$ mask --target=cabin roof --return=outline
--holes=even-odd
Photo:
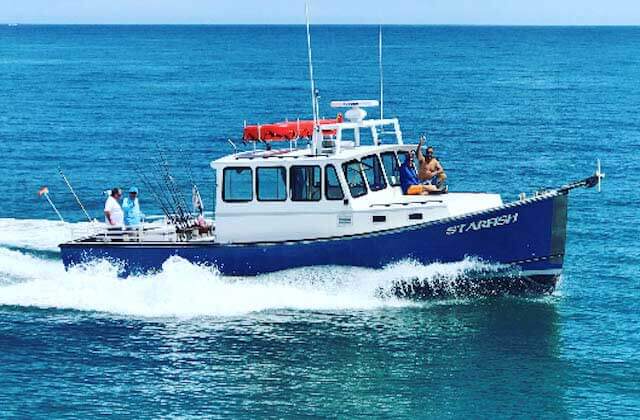
[[[212,162],[212,166],[224,166],[247,165],[253,166],[259,163],[269,163],[274,162],[315,164],[327,161],[347,161],[376,153],[381,153],[392,150],[407,150],[415,147],[415,145],[384,144],[379,146],[369,145],[342,149],[339,153],[314,155],[309,148],[288,149],[254,150],[227,155]]]

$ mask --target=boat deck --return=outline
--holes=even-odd
[[[177,229],[175,225],[167,224],[162,224],[158,222],[145,224],[138,228],[107,228],[103,225],[97,225],[83,236],[73,241],[75,243],[94,243],[98,242],[103,243],[154,243],[215,242],[215,224],[209,220],[211,224],[205,228],[195,226],[185,229]]]

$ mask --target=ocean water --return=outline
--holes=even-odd
[[[471,258],[457,264],[422,266],[406,260],[380,270],[332,267],[299,269],[255,278],[232,279],[175,258],[158,274],[119,280],[116,267],[101,263],[64,271],[56,246],[84,228],[82,214],[56,172],[62,167],[93,217],[100,217],[103,189],[139,184],[137,170],[151,171],[159,149],[166,151],[174,175],[185,192],[191,177],[200,185],[208,211],[213,209],[213,175],[208,162],[232,151],[225,139],[240,137],[244,119],[252,123],[310,117],[304,28],[300,26],[0,26],[0,417],[84,417],[104,414],[155,417],[553,417],[640,416],[640,248],[638,244],[640,129],[640,28],[438,27],[385,27],[385,114],[400,117],[406,140],[425,132],[449,173],[451,189],[500,192],[505,198],[587,177],[600,157],[607,176],[601,192],[579,190],[571,193],[566,264],[561,284],[553,295],[536,298],[481,298],[469,296],[420,303],[394,298],[383,292],[395,281],[407,278],[448,278],[454,291],[456,278],[481,264]],[[314,26],[313,50],[323,116],[332,116],[329,100],[378,97],[377,28],[364,26]],[[35,193],[46,184],[67,222],[57,222],[51,208]],[[146,213],[160,213],[143,187],[140,201]]]

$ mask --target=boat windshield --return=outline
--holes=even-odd
[[[343,200],[344,196],[341,185],[339,180],[337,171],[333,165],[327,165],[325,168],[325,194],[327,200]]]
[[[364,179],[361,162],[357,160],[353,160],[343,164],[343,171],[352,197],[356,198],[367,194],[367,188]]]
[[[396,154],[392,151],[389,152],[385,152],[381,154],[382,161],[387,177],[389,184],[393,186],[400,186],[400,177],[399,166]]]
[[[386,182],[381,166],[379,159],[377,155],[371,155],[363,158],[362,163],[364,167],[364,172],[371,191],[378,191],[383,189],[387,186]]]

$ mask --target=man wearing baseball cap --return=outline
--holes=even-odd
[[[138,198],[138,187],[131,187],[129,190],[129,197],[124,198],[122,204],[122,208],[124,212],[124,220],[125,226],[130,227],[135,227],[139,226],[142,222],[144,215],[141,211]]]

